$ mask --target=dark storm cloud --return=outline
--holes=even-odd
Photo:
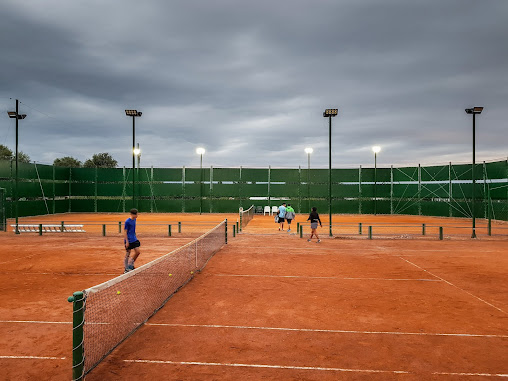
[[[466,0],[412,2],[391,0],[379,1],[343,1],[173,2],[153,1],[145,3],[126,1],[76,3],[57,1],[24,3],[3,1],[0,28],[0,112],[13,108],[13,98],[19,98],[28,117],[23,123],[20,148],[35,160],[50,163],[57,157],[71,155],[83,160],[98,152],[110,152],[123,165],[130,166],[131,121],[122,110],[137,107],[144,115],[136,120],[137,140],[142,147],[142,165],[187,166],[200,165],[194,148],[204,145],[206,166],[306,166],[305,146],[313,146],[312,166],[328,166],[328,125],[321,112],[327,107],[338,107],[341,115],[333,120],[333,163],[338,166],[372,165],[371,145],[382,145],[379,162],[386,165],[411,164],[471,160],[471,120],[462,109],[475,105],[487,106],[478,120],[477,147],[479,161],[506,157],[507,147],[505,114],[508,94],[508,51],[505,46],[508,35],[508,3],[500,1],[479,2]],[[12,121],[0,118],[0,144],[12,145]]]

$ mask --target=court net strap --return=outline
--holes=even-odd
[[[85,304],[83,333],[84,361],[84,374],[88,373],[104,359],[110,352],[135,331],[154,314],[170,299],[172,295],[193,278],[194,272],[203,269],[209,260],[226,242],[226,220],[214,228],[188,244],[134,270],[84,291]]]

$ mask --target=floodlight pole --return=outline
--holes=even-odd
[[[483,107],[476,107],[465,109],[466,114],[472,114],[473,118],[473,137],[472,156],[473,154],[472,161],[472,209],[471,207],[472,213],[472,234],[471,238],[476,238],[475,214],[475,182],[476,184],[475,177],[475,114],[479,114],[483,111]]]
[[[137,117],[141,117],[142,113],[143,112],[139,112],[136,110],[125,110],[126,115],[132,117],[133,126],[132,129],[133,133],[132,154],[132,184],[133,188],[132,207],[135,208],[137,207],[136,193],[135,189],[136,175],[136,155],[135,151],[136,147],[135,138],[135,118]]]
[[[14,189],[15,211],[15,234],[19,234],[19,228],[18,224],[19,220],[18,197],[18,171],[19,157],[18,146],[19,140],[18,138],[19,134],[18,132],[19,120],[26,118],[26,114],[20,115],[19,112],[19,101],[20,100],[16,99],[16,112],[7,112],[10,118],[16,118],[15,127],[16,125],[15,132],[15,185]]]
[[[308,152],[308,170],[307,175],[308,173],[307,180],[307,185],[308,191],[307,195],[308,201],[308,211],[310,214],[310,152]]]
[[[203,155],[201,152],[200,157],[200,215],[202,214],[202,210],[203,192],[203,184],[202,186],[203,178],[202,165],[203,159]]]
[[[377,152],[374,152],[375,158],[375,162],[374,181],[374,215],[377,215],[377,199],[376,195],[377,181]]]
[[[332,179],[332,172],[331,139],[332,133],[331,126],[332,128],[332,123],[331,119],[338,114],[338,109],[326,109],[323,113],[323,117],[329,117],[329,235],[332,236]]]

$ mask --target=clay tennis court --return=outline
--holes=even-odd
[[[309,242],[295,233],[279,232],[271,216],[256,215],[242,233],[233,238],[232,229],[228,229],[228,243],[209,262],[203,271],[172,297],[162,309],[86,376],[86,380],[259,380],[418,380],[497,379],[508,376],[508,237],[506,223],[494,222],[491,237],[486,234],[486,221],[477,220],[477,240],[470,239],[470,220],[407,216],[333,216],[335,238],[329,238],[327,225],[320,229],[322,243]],[[123,214],[63,214],[20,219],[20,223],[81,223],[86,233],[0,233],[4,249],[0,274],[0,373],[3,379],[70,380],[72,363],[72,306],[66,300],[72,293],[106,281],[122,273],[122,239],[117,223],[127,217]],[[142,243],[142,253],[136,265],[142,265],[189,242],[226,218],[230,225],[238,219],[238,214],[141,214],[138,220],[138,235]],[[437,228],[444,227],[444,239],[440,241]],[[373,238],[366,237],[367,226],[372,226]],[[304,224],[304,237],[309,233],[308,225]],[[306,217],[298,215],[296,222],[303,222]],[[168,224],[172,225],[172,236],[168,236]],[[426,235],[422,235],[422,224],[426,224]],[[359,222],[364,228],[359,235]]]

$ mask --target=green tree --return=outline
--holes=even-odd
[[[91,159],[86,160],[83,167],[88,168],[100,167],[103,168],[113,168],[117,167],[118,162],[108,153],[101,153],[97,154],[94,154]]]
[[[81,167],[82,165],[81,161],[78,160],[73,157],[67,156],[60,158],[56,158],[53,163],[54,166],[63,167]]]
[[[0,145],[0,160],[15,160],[15,153],[6,146],[1,144]],[[19,151],[18,154],[18,162],[27,163],[31,162],[30,161],[30,156],[21,151]]]
[[[0,160],[12,160],[13,158],[13,153],[7,146],[0,144]]]

